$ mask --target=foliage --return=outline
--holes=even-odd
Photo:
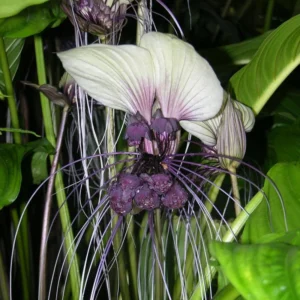
[[[300,118],[299,90],[300,36],[300,1],[227,1],[223,0],[153,1],[153,15],[146,1],[133,2],[123,11],[125,0],[117,7],[94,5],[95,0],[78,2],[69,8],[69,1],[23,0],[2,0],[0,4],[0,98],[0,158],[0,228],[8,228],[0,233],[0,299],[34,299],[38,291],[40,299],[82,299],[89,298],[156,299],[300,299],[299,271],[300,243],[300,226],[298,220],[300,209]],[[234,98],[252,108],[256,116],[255,128],[248,135],[246,157],[224,157],[240,166],[236,169],[221,167],[218,163],[225,155],[217,155],[183,130],[177,156],[159,161],[147,161],[149,169],[157,167],[170,173],[189,193],[188,205],[177,210],[162,208],[146,211],[136,205],[128,215],[115,215],[107,199],[121,171],[145,167],[136,165],[140,149],[129,147],[123,137],[128,135],[127,125],[136,122],[123,112],[102,106],[101,95],[95,101],[75,85],[73,78],[65,73],[55,53],[74,47],[97,43],[108,44],[137,44],[144,29],[155,30],[166,33],[184,33],[186,39],[212,66],[222,84]],[[48,93],[40,94],[19,81],[33,82],[35,87],[47,87]],[[222,120],[222,107],[216,133],[225,126]],[[56,97],[63,100],[62,107],[54,106]],[[77,21],[64,22],[66,15],[75,17]],[[139,25],[136,35],[136,13],[140,14]],[[113,87],[107,85],[104,90],[113,93]],[[81,4],[92,6],[81,10]],[[122,80],[133,75],[129,71]],[[120,106],[126,105],[119,98]],[[155,25],[148,23],[153,18]]]

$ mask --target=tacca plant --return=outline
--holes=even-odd
[[[1,102],[0,187],[1,226],[0,245],[0,299],[238,299],[298,299],[300,294],[298,286],[299,236],[299,130],[298,80],[300,21],[296,7],[279,1],[239,4],[228,1],[109,1],[102,0],[24,1],[13,0],[0,3],[0,82]],[[251,16],[263,16],[252,24],[248,21]],[[289,18],[280,14],[281,9],[289,14]]]

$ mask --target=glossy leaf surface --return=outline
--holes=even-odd
[[[300,299],[300,283],[299,279],[300,273],[300,247],[281,243],[276,243],[252,245],[241,245],[234,243],[215,243],[210,246],[211,253],[219,262],[223,271],[237,290],[238,290],[245,299],[270,299],[275,300]]]
[[[233,76],[230,81],[231,86],[236,98],[253,109],[257,115],[277,88],[300,63],[300,15],[297,15],[284,23],[270,34],[264,41],[249,64],[244,67]]]
[[[261,240],[263,236],[273,233],[285,233],[287,229],[290,230],[300,229],[299,219],[300,211],[300,162],[296,163],[278,163],[268,172],[268,176],[275,182],[281,194],[283,203],[281,202],[277,192],[272,185],[269,180],[266,180],[263,188],[268,200],[268,204],[264,199],[261,203],[249,218],[242,235],[242,239],[243,243],[255,243]]]
[[[23,10],[17,15],[7,18],[0,19],[0,36],[6,37],[17,38],[22,38],[26,37],[42,32],[45,28],[53,26],[56,27],[63,21],[65,17],[59,7],[59,1],[52,1],[41,4],[29,7]]]
[[[1,0],[0,5],[0,18],[5,18],[16,15],[17,14],[22,10],[29,6],[36,5],[37,5],[45,2],[49,0]]]

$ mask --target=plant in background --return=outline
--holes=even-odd
[[[244,13],[262,14],[247,4],[220,3],[221,12],[212,1],[189,1],[189,7],[178,1],[168,7],[160,1],[32,1],[20,2],[13,0],[9,6],[5,1],[0,6],[0,94],[8,103],[11,120],[0,128],[8,143],[0,144],[0,203],[1,225],[13,224],[14,238],[4,232],[0,237],[0,299],[97,299],[101,298],[144,299],[234,299],[240,295],[246,299],[266,299],[298,298],[300,293],[296,285],[299,250],[298,199],[300,194],[297,183],[299,178],[298,125],[297,89],[272,112],[265,108],[264,114],[258,114],[270,98],[274,104],[277,96],[271,96],[276,89],[283,90],[282,82],[299,64],[299,16],[295,16],[270,33],[248,41],[202,52],[215,69],[224,87],[229,80],[229,93],[225,92],[210,65],[190,44],[197,45],[194,35],[209,44],[228,43],[228,36],[235,36],[234,29],[231,33],[223,21],[233,13],[235,19],[247,24]],[[30,110],[25,109],[24,94],[13,83],[24,41],[12,38],[27,38],[25,46],[31,48],[31,34],[34,42],[37,79],[32,71],[18,71],[18,77],[44,94],[40,96],[46,139],[41,139],[33,130],[42,134],[42,128],[32,126],[32,117],[27,114],[40,109],[30,100]],[[74,49],[59,52],[57,35],[68,27],[60,22],[65,18],[62,9],[73,24]],[[174,35],[171,22],[168,29],[159,18],[162,14],[159,5],[169,13],[176,26],[181,23],[190,45]],[[268,152],[264,153],[258,140],[265,114],[275,123],[267,138]],[[258,153],[263,154],[267,176],[243,160],[245,155],[255,160]],[[266,30],[270,27],[274,1],[267,5],[265,24],[255,24]],[[192,31],[185,27],[186,13],[191,13]],[[59,68],[53,52],[57,52],[67,73]],[[257,114],[256,126],[246,144],[246,132],[252,131]],[[44,28],[59,27],[51,36]],[[264,180],[263,184],[252,178],[251,172]],[[32,186],[31,175],[35,184],[44,181],[38,188]],[[26,48],[20,62],[26,64]],[[237,72],[236,65],[247,65]],[[47,158],[52,165],[48,173]],[[22,105],[17,107],[18,98]]]
[[[125,19],[126,12],[127,6],[130,2],[129,0],[99,0],[95,1],[91,0],[80,0],[76,1],[64,0],[62,3],[62,8],[74,26],[84,32],[88,32],[95,35],[105,35],[114,31],[119,31]]]

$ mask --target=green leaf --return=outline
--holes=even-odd
[[[14,202],[19,194],[22,180],[21,165],[24,155],[31,151],[36,152],[53,153],[53,148],[47,139],[41,139],[36,141],[21,145],[15,144],[0,144],[0,209]]]
[[[282,204],[276,191],[268,179],[266,180],[263,188],[268,200],[268,205],[264,199],[252,214],[247,222],[241,238],[243,243],[257,243],[266,235],[272,233],[286,233],[286,222],[287,224],[288,230],[300,229],[299,217],[300,215],[300,162],[295,163],[279,163],[272,167],[267,174],[275,183],[282,196],[283,204]]]
[[[221,268],[235,288],[238,290],[245,299],[255,299],[259,300],[264,299],[281,300],[300,299],[300,247],[280,243],[276,243],[256,245],[241,245],[234,243],[218,243],[216,242],[211,244],[210,249],[212,255],[217,259],[221,266]]]
[[[47,163],[48,153],[44,152],[37,152],[33,154],[31,164],[31,169],[33,181],[34,184],[39,184],[48,177],[48,172]]]
[[[299,125],[293,125],[291,126],[277,127],[271,130],[267,137],[268,141],[268,165],[271,166],[278,162],[290,162],[298,160],[300,156],[300,129]]]
[[[29,6],[40,4],[45,2],[49,0],[1,0],[0,7],[0,18],[5,18],[16,15],[17,14],[22,10]]]
[[[9,66],[10,71],[12,79],[13,79],[16,74],[20,61],[21,54],[24,44],[25,39],[18,39],[4,38],[4,42],[8,60]],[[5,86],[4,81],[3,72],[1,68],[1,63],[0,65],[0,99],[2,94],[4,94]]]
[[[0,136],[2,133],[2,131],[7,132],[16,132],[24,134],[31,134],[37,137],[42,137],[40,136],[34,132],[32,131],[20,129],[6,128],[0,128]]]
[[[300,124],[300,92],[297,88],[297,90],[293,89],[289,86],[287,86],[286,89],[287,91],[280,101],[279,105],[271,112],[272,116],[274,116],[274,123],[273,128],[281,126]]]
[[[276,242],[285,243],[290,245],[299,246],[300,248],[300,230],[296,229],[298,230],[293,230],[286,233],[273,233],[265,235],[260,239],[258,243],[267,243]]]
[[[22,159],[26,151],[22,145],[9,144],[0,145],[0,209],[7,205],[8,205],[15,201],[20,191],[22,177],[21,170],[21,165]]]
[[[20,12],[19,14],[8,18],[0,19],[0,36],[6,37],[17,38],[27,37],[38,33],[42,32],[45,28],[58,26],[65,18],[65,16],[62,12],[59,7],[60,2],[56,0],[54,1],[48,2],[38,5],[29,7]]]
[[[228,284],[218,292],[213,298],[213,300],[228,300],[232,299],[232,300],[237,298],[240,294],[232,285],[233,284]],[[219,270],[218,273],[220,272]],[[228,279],[227,280],[228,282]]]
[[[154,272],[153,267],[153,261],[154,257],[153,248],[153,243],[149,234],[145,235],[141,243],[139,256],[138,277],[138,282],[140,289],[141,295],[141,299],[151,299],[153,295],[152,276],[147,275],[153,272]]]
[[[291,72],[300,64],[300,15],[297,15],[284,23],[267,37],[255,54],[251,62],[239,71],[231,78],[230,83],[232,89],[237,99],[252,108],[257,115],[274,92]]]

